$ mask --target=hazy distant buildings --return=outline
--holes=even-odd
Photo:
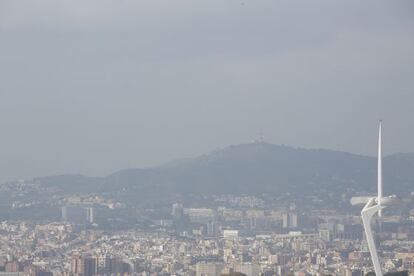
[[[184,210],[183,205],[179,203],[176,203],[172,205],[172,214],[171,212],[174,221],[179,221],[183,219],[184,214]]]
[[[217,216],[217,212],[215,210],[207,208],[190,208],[188,209],[184,209],[184,214],[188,215],[188,218],[189,216],[191,222],[203,224],[207,224],[211,221],[216,220]]]
[[[218,228],[218,222],[215,220],[213,220],[207,223],[207,230],[206,232],[207,236],[212,237],[216,237],[218,234],[219,229]]]
[[[282,215],[282,224],[283,228],[297,228],[298,226],[298,217],[297,213],[293,212],[284,212]]]
[[[61,211],[61,217],[62,221],[67,222],[78,224],[90,224],[94,223],[94,208],[92,207],[79,206],[77,205],[71,206],[73,205],[69,205],[67,206],[62,206]]]
[[[226,239],[237,239],[239,236],[239,231],[237,230],[223,230],[223,238]]]

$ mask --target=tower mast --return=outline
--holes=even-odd
[[[383,192],[382,173],[382,121],[380,121],[379,126],[378,148],[378,192],[377,203],[381,208],[381,203],[383,196]],[[380,208],[378,212],[379,217],[383,216],[382,215],[382,211]]]

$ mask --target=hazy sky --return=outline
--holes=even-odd
[[[414,1],[350,0],[337,1],[327,0],[185,0],[0,0],[0,180],[66,173],[81,173],[91,175],[105,175],[122,168],[151,166],[177,158],[194,156],[231,144],[245,143],[263,134],[267,142],[312,148],[326,148],[375,155],[377,119],[384,119],[384,140],[386,153],[414,151]]]

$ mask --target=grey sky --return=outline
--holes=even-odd
[[[328,148],[373,155],[375,151],[377,119],[384,118],[385,153],[414,151],[414,1],[258,0],[138,0],[19,0],[1,0],[0,9],[0,180],[64,173],[81,173],[91,175],[104,175],[123,168],[152,166],[177,158],[198,155],[219,147],[247,142],[262,133],[268,142],[313,148]]]

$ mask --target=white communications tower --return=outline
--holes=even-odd
[[[351,204],[354,205],[365,204],[365,205],[361,212],[362,219],[368,246],[370,253],[376,276],[383,276],[381,265],[376,246],[372,230],[371,223],[373,218],[376,213],[378,213],[378,218],[381,219],[382,215],[382,209],[387,206],[396,203],[397,199],[395,195],[391,196],[384,197],[383,194],[382,171],[382,124],[380,120],[379,128],[378,149],[378,193],[376,197],[355,197],[351,198]]]

